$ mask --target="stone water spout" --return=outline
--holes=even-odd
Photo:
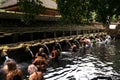
[[[26,47],[26,48],[30,53],[33,58],[34,56],[34,55],[29,46]]]
[[[62,49],[61,45],[58,40],[55,40],[55,45],[54,46],[58,48],[58,50],[59,48],[61,52],[62,50]]]
[[[7,61],[9,58],[7,54],[7,49],[3,49],[2,53],[2,57],[3,55]]]
[[[79,41],[75,39],[74,41],[78,44],[78,47],[80,47],[80,45]]]
[[[69,40],[66,40],[61,43],[62,47],[62,51],[67,51],[71,50],[71,47],[72,45]]]
[[[5,59],[4,64],[8,63],[6,62],[13,60],[11,61],[16,61],[14,59],[10,58],[9,57],[7,53],[8,48],[7,47],[3,49],[2,52],[1,56],[5,57]]]
[[[9,58],[7,53],[8,47],[9,46],[3,46],[1,54],[1,57],[5,57],[6,60],[10,59]]]
[[[70,42],[67,40],[66,42],[68,43],[70,47],[72,46]]]

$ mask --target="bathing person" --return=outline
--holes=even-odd
[[[94,37],[91,41],[92,42],[92,46],[95,47],[98,42],[99,44],[99,40],[98,39]]]
[[[90,39],[89,38],[85,38],[85,43],[86,47],[91,48],[92,47],[92,43]]]
[[[43,73],[39,71],[38,70],[36,66],[32,64],[31,63],[28,67],[28,73],[30,74],[29,79],[30,80],[44,80]]]
[[[46,69],[48,65],[48,64],[47,60],[43,57],[40,56],[36,58],[35,59],[33,62],[33,63],[38,69],[42,71],[46,70]]]
[[[8,72],[8,62],[12,62],[11,61],[15,62],[16,61],[8,57],[7,53],[7,49],[3,49],[2,52],[1,56],[4,56],[5,58],[5,62],[4,60],[3,66],[0,71],[0,76],[2,73],[2,78],[5,79],[6,79],[6,75]]]
[[[82,37],[80,39],[81,46],[84,47],[85,47],[86,44],[85,39],[86,38]]]
[[[77,47],[75,43],[72,43],[71,50],[72,48],[72,52],[76,52],[77,51]]]
[[[105,40],[105,44],[109,44],[111,41],[111,37],[108,35],[106,35]]]
[[[16,62],[11,60],[7,62],[6,65],[6,80],[23,80],[23,74],[21,70],[17,68]]]
[[[7,65],[4,65],[0,70],[0,75],[2,79],[6,80],[6,75],[8,71]]]
[[[36,53],[35,58],[39,57],[40,56],[45,58],[46,59],[49,57],[45,54],[47,53],[44,53],[44,48],[39,48],[39,51]]]
[[[40,70],[46,70],[46,68],[48,64],[47,59],[48,59],[48,55],[47,57],[46,53],[44,53],[44,49],[43,48],[39,48],[39,51],[36,53],[35,58],[33,62],[34,65]]]
[[[81,45],[82,43],[82,47],[92,47],[92,44],[90,39],[85,37],[82,37],[80,40]]]
[[[56,49],[54,46],[53,49],[50,55],[50,60],[53,62],[59,62],[60,53],[60,49]]]

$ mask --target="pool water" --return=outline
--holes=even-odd
[[[77,52],[75,53],[71,52],[71,50],[66,51],[62,51],[59,63],[52,63],[48,66],[46,71],[44,72],[43,72],[45,80],[120,80],[120,45],[120,41],[118,40],[113,42],[112,43],[107,45],[103,44],[91,48],[87,48],[84,50],[83,48],[79,48]],[[25,80],[28,80],[29,74],[27,72],[27,66],[32,62],[25,62],[21,63],[18,63],[19,69],[20,67],[23,71],[25,75]],[[2,80],[2,78],[0,79],[1,80]]]

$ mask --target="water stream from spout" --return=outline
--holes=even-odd
[[[72,46],[70,42],[68,42],[69,46],[71,47]]]
[[[78,45],[80,48],[80,43],[76,40],[75,41]]]
[[[10,58],[9,58],[6,51],[3,50],[3,54],[5,58],[4,64],[5,63],[9,60],[14,60]]]
[[[13,59],[8,57],[8,55],[5,55],[5,58],[4,65],[9,61],[16,61]]]
[[[62,51],[62,47],[61,47],[60,43],[57,42],[55,45],[56,46],[58,46],[60,50],[61,51]]]
[[[5,56],[5,59],[8,60],[10,58],[7,56]]]
[[[44,45],[44,46],[47,50],[48,54],[50,54],[49,47],[48,49],[47,45]]]
[[[34,55],[30,48],[28,46],[27,48],[29,51],[32,57],[34,57]]]

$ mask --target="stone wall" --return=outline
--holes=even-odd
[[[50,38],[62,37],[66,36],[79,35],[89,33],[87,34],[91,33],[95,33],[104,32],[105,28],[100,24],[88,25],[58,25],[54,24],[56,25],[53,24],[53,25],[36,27],[1,27],[0,32],[0,42],[1,46],[3,44],[8,44],[20,42],[30,41],[37,40],[45,39]]]

